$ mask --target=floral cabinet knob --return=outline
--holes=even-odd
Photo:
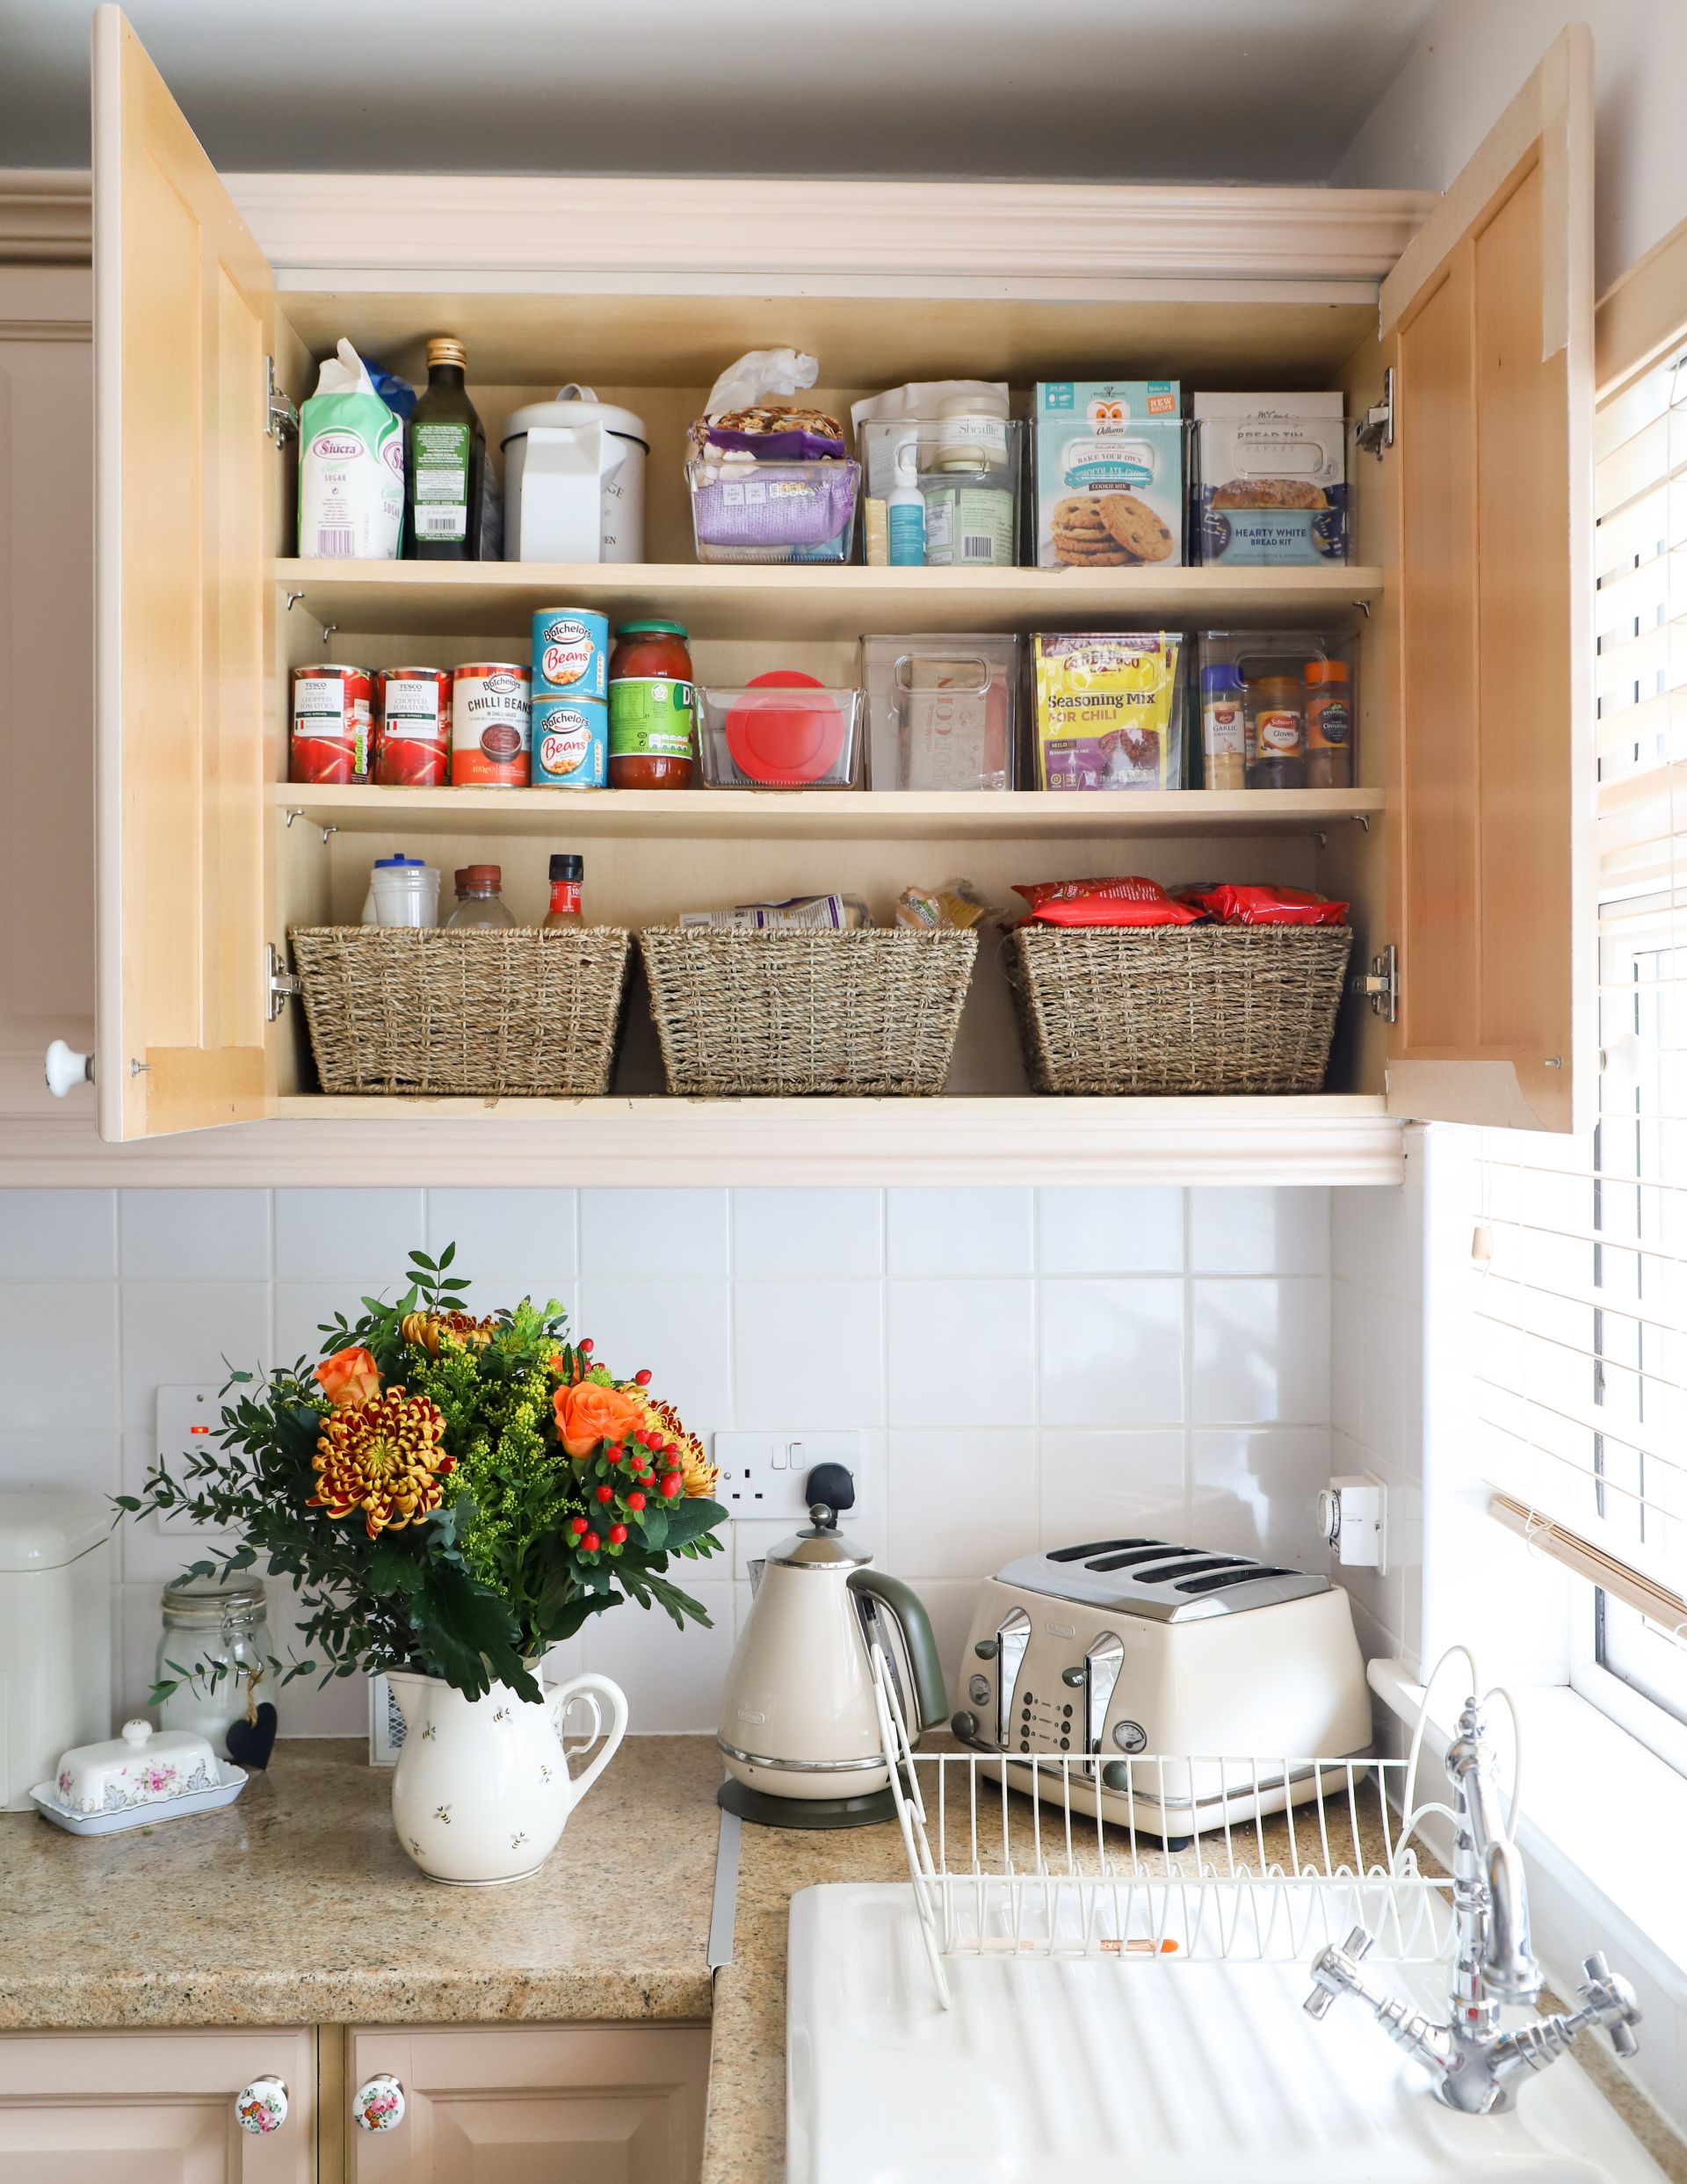
[[[236,2118],[243,2131],[254,2136],[268,2135],[279,2130],[286,2121],[289,2111],[289,2097],[286,2084],[278,2075],[267,2074],[255,2079],[235,2095]]]
[[[358,2087],[353,2098],[352,2112],[358,2127],[368,2131],[386,2131],[399,2125],[406,2111],[406,2098],[400,2080],[391,2074],[382,2073],[373,2076]]]

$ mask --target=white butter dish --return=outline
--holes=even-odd
[[[219,1761],[205,1737],[182,1730],[156,1733],[147,1721],[126,1722],[120,1738],[70,1749],[62,1758],[54,1781],[36,1786],[30,1795],[43,1816],[76,1834],[106,1833],[212,1809],[233,1802],[246,1784],[244,1772]]]

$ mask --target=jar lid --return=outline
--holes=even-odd
[[[379,858],[374,860],[374,869],[379,870],[402,867],[422,867],[424,862],[423,859],[400,853],[385,858]]]
[[[583,857],[576,853],[553,853],[549,860],[549,877],[552,882],[562,881],[579,882],[583,878]]]
[[[466,345],[459,337],[438,337],[429,338],[426,348],[426,360],[430,369],[436,365],[452,365],[461,366],[466,365]]]
[[[1309,686],[1348,681],[1350,671],[1347,662],[1332,659],[1314,659],[1307,662],[1304,670],[1305,680]]]
[[[266,1613],[267,1596],[262,1582],[245,1580],[221,1583],[206,1579],[183,1578],[166,1585],[162,1591],[162,1607],[165,1613],[180,1616],[223,1619],[231,1616],[250,1616]]]
[[[684,641],[689,639],[686,627],[674,620],[650,619],[627,621],[618,626],[614,633],[616,637],[644,633],[654,633],[676,635]]]
[[[1233,664],[1217,664],[1202,668],[1201,681],[1203,691],[1211,693],[1224,692],[1240,692],[1243,686],[1240,670]]]
[[[465,868],[467,885],[471,888],[500,890],[502,880],[501,866],[495,864],[472,864]]]

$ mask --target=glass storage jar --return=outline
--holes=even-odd
[[[177,1687],[159,1705],[163,1728],[193,1731],[205,1737],[220,1756],[226,1752],[225,1735],[231,1723],[252,1716],[259,1683],[267,1672],[272,1650],[264,1585],[252,1580],[183,1578],[163,1588],[162,1629],[156,1653],[156,1681],[174,1681]]]

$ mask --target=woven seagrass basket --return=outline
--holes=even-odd
[[[450,930],[360,926],[295,927],[290,936],[322,1088],[328,1093],[504,1096],[593,1096],[609,1092],[623,1004],[631,936],[615,927],[550,932],[531,928]]]
[[[975,933],[892,929],[844,932],[815,930],[717,931],[657,926],[639,936],[670,1093],[691,1096],[927,1095],[941,1092],[977,951]]]
[[[1007,936],[1006,967],[1016,999],[1028,1072],[1036,1090],[1049,1093],[1143,1094],[1314,1092],[1322,1088],[1352,936],[1348,927],[1284,928],[1200,925],[1139,929],[1076,929],[1024,925]]]

